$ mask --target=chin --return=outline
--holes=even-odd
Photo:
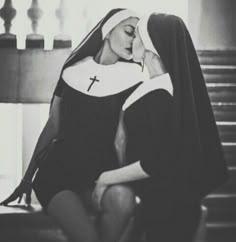
[[[134,57],[133,56],[132,54],[129,55],[125,54],[127,55],[123,55],[122,58],[126,60],[130,60]]]
[[[133,60],[138,63],[142,61],[142,59],[137,56],[133,55]]]
[[[126,59],[128,60],[132,60],[133,58],[133,56],[131,55]]]

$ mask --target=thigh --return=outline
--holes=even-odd
[[[106,191],[104,193],[101,202],[102,211],[98,211],[96,206],[93,201],[92,194],[93,194],[94,186],[90,186],[85,192],[81,193],[81,198],[85,205],[85,206],[88,210],[89,211],[93,213],[110,212],[115,212],[117,211],[126,213],[133,211],[133,210],[136,206],[135,198],[135,194],[133,190],[129,185],[121,184],[115,184],[117,185],[112,185],[108,187]]]
[[[48,204],[47,209],[48,214],[55,218],[57,222],[58,222],[73,241],[96,241],[97,235],[95,230],[93,221],[86,208],[82,200],[78,194],[69,190],[65,190],[58,193],[52,197]]]
[[[102,207],[104,211],[118,212],[123,214],[128,214],[132,215],[136,206],[135,198],[135,194],[133,190],[130,186],[123,184],[116,184],[118,185],[113,185],[109,187],[108,188],[105,192],[102,199]]]
[[[49,202],[46,209],[47,209],[48,214],[58,218],[62,217],[64,221],[68,220],[68,223],[72,218],[72,220],[76,218],[79,223],[80,219],[85,223],[90,223],[89,214],[88,210],[86,209],[86,205],[80,195],[70,190],[63,190],[54,195]]]

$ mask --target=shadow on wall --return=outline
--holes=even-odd
[[[189,27],[194,43],[197,49],[206,49],[210,50],[215,49],[215,50],[236,49],[236,33],[235,29],[236,17],[235,13],[236,11],[236,1],[232,0],[224,0],[226,1],[218,0],[201,0],[197,1],[193,0],[189,0],[189,17],[188,21],[189,23]]]

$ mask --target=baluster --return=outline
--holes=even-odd
[[[10,32],[12,24],[11,23],[14,18],[15,18],[17,10],[13,7],[12,0],[5,0],[3,7],[0,10],[0,16],[4,21],[5,33],[1,34],[0,35],[0,47],[2,48],[11,47],[16,48],[16,35],[15,35],[11,33]]]
[[[26,48],[44,48],[44,36],[38,33],[39,21],[43,15],[43,12],[39,5],[38,0],[32,0],[32,2],[31,6],[28,10],[27,13],[32,23],[31,22],[32,29],[32,33],[27,35],[26,40]]]
[[[53,47],[56,48],[70,48],[72,45],[72,41],[69,35],[66,34],[66,19],[68,15],[68,9],[65,2],[67,1],[63,0],[60,0],[60,4],[58,9],[56,11],[56,17],[58,18],[59,22],[59,27],[60,33],[54,37],[54,43]]]

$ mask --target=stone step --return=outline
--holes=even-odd
[[[55,220],[51,217],[45,214],[42,210],[41,206],[34,204],[29,207],[22,205],[12,205],[7,207],[3,206],[0,206],[0,242],[69,242],[67,237],[61,228]],[[132,240],[132,242],[145,242],[144,235],[141,230],[140,233],[136,233],[135,240],[136,241]],[[90,218],[92,222],[95,222],[95,216],[91,214]],[[119,242],[125,241],[124,236]]]
[[[216,194],[212,193],[214,194],[209,194],[203,201],[203,205],[207,207],[207,208],[212,207],[224,208],[235,209],[236,199],[236,193],[234,194],[226,194],[228,193],[222,194]]]
[[[69,242],[67,238],[63,232],[58,224],[50,217],[43,213],[41,207],[38,205],[34,205],[31,207],[26,207],[22,205],[13,205],[10,207],[6,207],[0,206],[0,233],[1,237],[0,241],[5,242]]]
[[[1,242],[69,242],[69,241],[64,235],[60,229],[52,228],[43,229],[39,228],[35,229],[29,229],[25,227],[18,229],[13,228],[9,227],[10,228],[4,229],[4,232],[1,232]]]
[[[222,142],[232,142],[230,143],[236,142],[236,122],[228,122],[216,121],[220,137]]]
[[[203,201],[204,206],[207,207],[207,223],[215,223],[213,222],[222,223],[226,223],[230,222],[232,223],[236,223],[236,205],[235,207],[236,201],[236,193],[234,194],[212,194],[207,197]]]
[[[213,110],[216,121],[235,121],[236,123],[236,102],[231,103],[213,102],[211,103]]]
[[[229,180],[224,184],[213,192],[213,194],[236,194],[236,168],[234,167],[230,167],[229,170]]]
[[[236,142],[234,143],[222,143],[224,152],[225,158],[227,162],[228,166],[232,167],[236,167]]]
[[[198,57],[201,64],[206,65],[236,65],[236,51],[234,50],[197,50]]]
[[[236,102],[236,83],[230,84],[232,83],[208,83],[207,86],[208,93],[210,98],[211,102],[227,102],[231,103]]]
[[[208,223],[207,226],[206,242],[235,242],[236,240],[236,224],[234,223]]]
[[[236,83],[236,65],[201,65],[201,67],[205,81],[207,82],[205,83]]]
[[[230,207],[232,208],[219,208],[218,206],[212,207],[214,206],[210,207],[209,206],[208,211],[207,222],[222,222],[227,223],[229,222],[236,223],[236,208]]]

